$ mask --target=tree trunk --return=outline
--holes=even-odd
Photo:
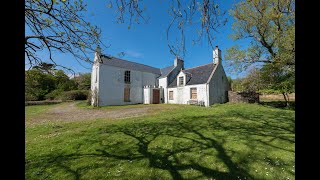
[[[290,106],[289,101],[289,97],[288,93],[284,92],[282,93],[283,95],[286,103],[286,107],[289,107]]]

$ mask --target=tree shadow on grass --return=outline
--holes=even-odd
[[[285,101],[260,101],[259,104],[264,106],[268,106],[276,108],[284,109],[295,110],[295,101],[289,101],[289,106],[288,108]]]
[[[257,157],[245,158],[236,161],[231,157],[235,154],[242,154],[246,157],[241,151],[226,148],[225,143],[232,141],[243,140],[249,149],[254,150],[257,145],[262,145],[267,146],[272,149],[276,149],[292,153],[293,151],[275,145],[271,143],[272,139],[267,141],[262,137],[269,137],[281,141],[289,143],[294,143],[294,123],[290,121],[290,117],[282,117],[276,114],[257,115],[247,112],[230,111],[227,116],[222,118],[217,115],[189,116],[181,118],[172,118],[162,122],[142,122],[120,125],[108,125],[94,133],[94,138],[90,138],[81,144],[77,144],[76,150],[72,154],[57,153],[53,153],[46,156],[36,163],[30,164],[30,166],[42,166],[44,170],[50,166],[63,171],[78,180],[86,171],[101,168],[114,168],[120,160],[132,161],[147,160],[148,165],[142,168],[157,169],[163,171],[169,172],[172,179],[186,179],[185,172],[192,169],[201,174],[193,176],[192,179],[202,178],[231,179],[256,179],[249,172],[248,164],[257,160]],[[72,161],[78,160],[82,158],[95,158],[104,159],[103,163],[80,167],[76,168],[69,165]],[[203,162],[208,155],[226,167],[227,171],[223,171],[216,167],[208,165],[208,162]],[[82,146],[86,148],[94,144],[99,144],[95,150],[87,151],[80,150]],[[225,122],[234,118],[242,119],[237,125]],[[228,133],[228,136],[218,134],[222,131]],[[172,146],[167,147],[165,141]],[[201,154],[196,152],[207,152]],[[155,178],[150,175],[150,179]],[[131,177],[134,179],[138,177]]]

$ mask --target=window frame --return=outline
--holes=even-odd
[[[173,96],[174,95],[173,91],[169,91],[169,100],[174,100],[174,96]],[[172,94],[171,93],[172,93]],[[171,95],[170,94],[171,94]]]
[[[184,76],[181,76],[177,79],[179,80],[178,85],[180,86],[184,86]],[[181,81],[182,78],[182,83]]]
[[[124,74],[124,83],[129,84],[131,83],[131,71],[127,70],[126,70]]]
[[[193,100],[197,100],[198,96],[197,95],[197,88],[195,87],[191,88],[190,89],[190,99]],[[195,98],[193,98],[193,94],[195,94]],[[195,90],[195,93],[192,92],[192,90]]]

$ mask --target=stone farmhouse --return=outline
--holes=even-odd
[[[210,63],[195,67],[186,69],[184,67],[184,60],[178,58],[174,59],[173,65],[161,69],[138,63],[125,60],[102,54],[100,48],[97,48],[92,69],[91,84],[92,98],[91,102],[93,106],[123,105],[132,104],[157,104],[161,103],[176,104],[196,104],[205,106],[209,106],[215,103],[224,103],[228,101],[228,91],[230,89],[226,74],[222,65],[221,51],[217,45],[213,52],[213,58]]]

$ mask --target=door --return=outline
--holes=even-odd
[[[153,89],[153,104],[159,104],[160,102],[160,93],[159,89]]]

